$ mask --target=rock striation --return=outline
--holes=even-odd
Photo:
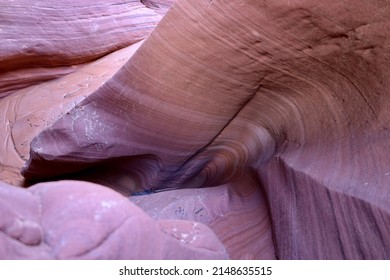
[[[167,12],[171,7],[175,1],[176,0],[141,0],[141,4],[142,3],[147,7],[156,11],[157,13],[162,14],[166,14]]]
[[[2,0],[0,3],[2,8],[0,12],[1,20],[0,37],[2,41],[0,48],[0,97],[7,96],[8,92],[32,84],[52,79],[71,72],[74,67],[69,67],[92,61],[109,53],[137,42],[145,38],[154,28],[160,20],[161,16],[145,6],[137,0],[126,1],[122,0],[105,1],[101,0],[89,0],[76,2],[72,1],[34,1],[22,0],[8,1]]]
[[[26,37],[27,26],[5,22],[1,32],[14,36],[0,50],[0,88],[4,89],[0,103],[5,141],[0,154],[0,180],[15,185],[15,192],[3,192],[2,197],[31,197],[30,193],[47,185],[35,182],[73,179],[78,181],[49,182],[58,205],[69,206],[58,185],[67,184],[73,186],[70,191],[112,188],[107,195],[130,196],[125,213],[132,207],[153,226],[177,240],[175,219],[188,231],[196,222],[202,225],[202,242],[213,248],[210,258],[229,258],[328,259],[390,259],[390,148],[388,144],[390,116],[390,19],[390,8],[385,0],[360,2],[331,0],[326,2],[302,0],[255,1],[189,0],[165,1],[111,1],[86,8],[87,2],[76,4],[75,11],[50,8],[50,2],[15,6],[21,9],[31,9],[31,20],[42,14],[54,14],[69,26],[67,32],[50,37],[50,28]],[[88,258],[204,258],[193,248],[179,248],[170,255],[148,255],[146,246],[133,255],[116,251],[110,256],[104,252],[82,255]],[[32,237],[15,234],[9,229],[10,219],[1,227],[6,236],[34,243],[47,229],[33,219]],[[74,257],[74,252],[87,246],[81,233],[80,244],[76,242],[69,254],[49,256]],[[88,217],[88,198],[78,206],[80,219]],[[52,248],[61,243],[63,232],[57,232],[53,238]],[[21,216],[32,215],[35,202]],[[32,250],[21,257],[42,256]],[[82,18],[83,24],[71,21],[71,17]],[[22,73],[19,85],[13,73]],[[104,201],[106,192],[92,201]],[[27,79],[33,65],[35,76]],[[184,241],[185,245],[190,234],[184,231]],[[32,44],[22,52],[26,40]],[[35,85],[31,84],[45,79],[54,79]],[[2,13],[10,18],[11,8]],[[137,239],[137,247],[147,241]],[[48,215],[56,210],[48,206]],[[34,185],[23,190],[16,187]],[[1,211],[11,211],[7,205]],[[93,26],[100,27],[92,33]]]

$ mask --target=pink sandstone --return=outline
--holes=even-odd
[[[385,0],[353,1],[326,1],[290,0],[264,1],[180,0],[174,1],[97,1],[96,7],[66,5],[61,15],[46,2],[35,5],[20,0],[14,9],[0,11],[9,21],[1,22],[0,31],[12,40],[0,48],[0,100],[0,110],[3,123],[0,132],[5,140],[0,153],[0,180],[4,182],[0,196],[2,217],[0,258],[181,258],[390,259],[390,148],[388,144],[390,116],[390,20],[390,9]],[[12,23],[13,13],[31,11],[27,19],[38,23],[39,13],[58,17],[58,25],[34,33],[26,22]],[[111,198],[122,206],[102,223],[95,224],[92,217],[101,202]],[[45,221],[38,217],[38,210],[45,195]],[[90,18],[84,26],[67,19]],[[148,236],[158,235],[157,244],[148,244]],[[75,219],[60,219],[61,209]],[[163,248],[153,254],[149,245]],[[104,29],[93,32],[94,22]],[[67,32],[52,32],[65,25]],[[80,197],[76,206],[69,198]],[[60,247],[69,238],[69,247]],[[198,248],[210,248],[204,253]]]

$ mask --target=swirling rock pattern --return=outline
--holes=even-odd
[[[175,1],[176,0],[141,0],[141,4],[142,3],[147,7],[156,11],[157,13],[164,14],[168,11]]]
[[[3,167],[0,171],[0,175],[5,182],[18,185],[22,184],[23,178],[19,172],[24,162],[29,156],[29,145],[33,138],[46,128],[51,126],[56,120],[67,113],[90,94],[103,85],[134,53],[142,43],[142,41],[122,49],[81,67],[73,73],[67,75],[56,80],[37,85],[30,86],[16,92],[9,96],[5,97],[1,100],[0,107],[1,111],[4,112],[4,123],[0,124],[1,127],[0,134],[6,140],[3,144],[3,150],[7,152],[0,154],[0,158]]]
[[[76,2],[72,1],[36,1],[32,4],[29,0],[1,1],[0,21],[0,36],[2,43],[0,47],[0,97],[8,95],[10,90],[24,87],[28,85],[51,79],[72,71],[68,66],[89,62],[113,51],[130,45],[145,38],[154,28],[160,20],[161,16],[145,6],[137,0],[126,1],[122,0],[105,1],[101,0],[89,0]],[[41,67],[58,67],[49,72]]]
[[[385,1],[327,1],[289,0],[267,1],[177,0],[170,9],[171,1],[142,1],[162,15],[169,9],[152,33],[119,65],[100,83],[58,114],[48,113],[44,119],[56,116],[48,124],[37,124],[38,129],[17,137],[4,150],[6,156],[17,148],[15,142],[30,144],[12,167],[24,165],[21,174],[28,180],[47,180],[55,176],[96,182],[110,187],[125,195],[155,193],[131,199],[155,219],[180,218],[180,213],[171,210],[185,204],[185,219],[202,222],[216,233],[232,258],[326,259],[390,259],[390,191],[388,187],[390,182],[389,112],[390,8]],[[19,106],[4,106],[5,120],[11,112],[18,113]],[[195,213],[199,203],[205,204],[205,216],[201,218]],[[15,169],[3,168],[4,180],[15,175]],[[206,199],[227,196],[229,200],[221,199],[214,205]],[[14,129],[14,120],[6,122],[9,136]],[[19,132],[28,125],[19,114]],[[5,155],[2,161],[5,168],[9,161]],[[176,227],[171,224],[166,224],[165,231]],[[16,238],[25,239],[21,235],[9,233]],[[37,86],[38,92],[49,84]],[[50,82],[54,88],[58,79]]]

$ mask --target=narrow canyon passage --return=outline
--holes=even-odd
[[[0,49],[0,135],[4,140],[0,152],[0,212],[4,218],[0,221],[0,258],[203,259],[390,259],[390,147],[388,143],[390,115],[390,34],[389,7],[385,1],[332,1],[284,0],[270,1],[214,0],[141,1],[137,0],[84,1],[80,3],[17,0],[10,3],[0,0],[0,37],[4,39]]]

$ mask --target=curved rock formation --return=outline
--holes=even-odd
[[[150,194],[130,199],[156,219],[180,218],[181,213],[172,211],[185,204],[185,219],[204,223],[215,232],[232,258],[329,259],[390,259],[390,190],[388,186],[390,182],[389,109],[390,9],[385,0],[360,2],[331,0],[323,3],[305,0],[251,1],[202,1],[177,0],[148,37],[127,54],[125,61],[116,64],[102,81],[98,79],[98,71],[85,76],[74,73],[35,87],[37,95],[49,88],[59,93],[50,106],[54,111],[38,108],[28,116],[43,116],[32,131],[20,105],[21,89],[0,100],[4,114],[7,141],[2,158],[2,180],[9,182],[18,176],[16,169],[24,165],[22,172],[28,184],[34,181],[68,178],[91,181],[108,186],[125,195]],[[65,99],[57,97],[71,89],[77,92],[84,88],[81,99],[74,95],[72,105],[62,106]],[[164,14],[172,1],[142,1],[146,5]],[[201,218],[195,213],[199,203],[204,204],[205,216]],[[214,204],[206,199],[218,196],[230,198]],[[97,69],[93,63],[76,70]],[[65,91],[55,89],[66,80]],[[31,88],[26,88],[23,96],[30,96]],[[91,78],[96,81],[95,87],[88,83]],[[23,184],[19,178],[14,184]],[[105,61],[111,64],[109,56]]]
[[[2,219],[0,224],[1,236],[0,258],[25,259],[25,258],[40,259],[194,259],[223,259],[227,257],[225,250],[213,232],[202,224],[188,221],[170,220],[155,221],[130,202],[126,198],[107,188],[89,183],[72,181],[37,184],[26,191],[5,184],[0,184],[1,204]]]
[[[38,135],[41,131],[50,126],[58,119],[67,113],[81,101],[100,87],[118,71],[123,65],[134,53],[142,43],[142,41],[122,49],[81,67],[73,73],[52,81],[37,85],[27,87],[1,99],[0,108],[5,113],[4,120],[0,133],[5,140],[3,149],[6,153],[0,155],[4,168],[0,171],[3,181],[13,184],[22,184],[23,178],[20,174],[20,170],[25,160],[29,159],[30,143],[34,137]],[[7,173],[13,174],[9,177]]]
[[[147,8],[137,0],[124,1],[120,0],[105,1],[101,0],[89,0],[76,2],[72,1],[30,1],[26,0],[6,1],[1,0],[0,4],[2,8],[0,12],[1,23],[0,36],[2,42],[0,49],[0,97],[7,95],[9,90],[25,87],[27,85],[55,78],[59,75],[68,73],[72,70],[64,67],[85,63],[96,59],[113,51],[130,45],[143,39],[154,29],[161,17],[152,10]],[[48,70],[42,70],[42,67],[54,68],[49,75]]]
[[[249,173],[244,175],[241,180],[224,185],[210,188],[190,189],[183,189],[160,192],[155,194],[139,196],[133,196],[129,199],[140,207],[153,218],[158,219],[175,219],[195,221],[200,222],[208,226],[214,231],[225,247],[229,255],[233,259],[274,259],[275,257],[269,213],[263,192],[258,187],[258,182],[254,174]]]
[[[156,11],[157,13],[164,14],[168,11],[175,1],[176,0],[141,0],[141,4],[142,3],[147,7]]]

